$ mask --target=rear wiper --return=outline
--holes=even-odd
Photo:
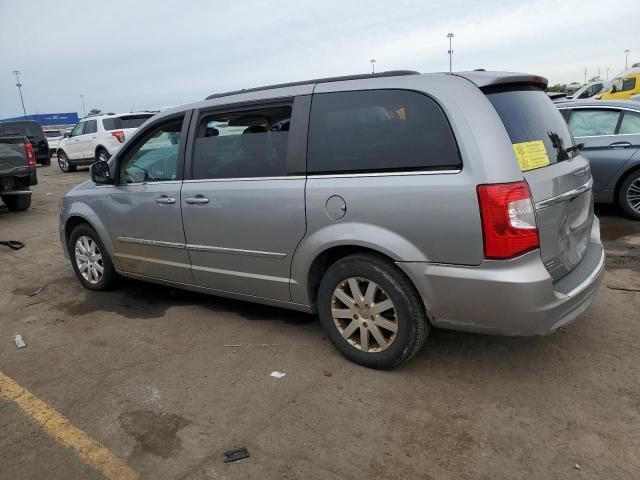
[[[584,143],[579,143],[565,149],[566,154],[567,153],[570,153],[574,151],[578,151],[582,149],[584,147]]]

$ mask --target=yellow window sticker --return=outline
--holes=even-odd
[[[526,171],[543,167],[549,165],[550,161],[543,141],[538,140],[534,141],[524,142],[513,144],[513,147],[518,160],[521,171]]]

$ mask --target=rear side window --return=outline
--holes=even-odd
[[[605,135],[611,135],[615,134],[616,127],[618,123],[620,112],[616,110],[604,109],[576,109],[571,112],[568,124],[572,134],[576,137],[596,136]]]
[[[501,89],[493,91],[487,91],[487,97],[492,104],[502,121],[514,147],[518,146],[535,157],[533,168],[539,168],[565,160],[577,155],[577,150],[567,154],[566,149],[574,144],[570,131],[563,117],[557,108],[543,91],[537,88],[524,86],[516,89]],[[532,168],[524,168],[521,160],[520,168],[524,171]],[[548,160],[540,161],[541,157],[545,159],[544,149]]]
[[[103,119],[102,121],[104,129],[108,131],[114,130],[134,128],[138,128],[147,120],[154,115],[128,115],[126,116],[107,118]]]
[[[618,134],[640,134],[640,114],[625,112],[619,130]]]
[[[310,123],[307,169],[309,173],[349,173],[424,170],[459,168],[462,163],[452,130],[442,110],[433,100],[426,96],[415,92],[399,90],[372,90],[318,94],[313,96]]]
[[[96,133],[97,131],[97,121],[95,120],[90,120],[86,122],[86,126],[84,132],[84,134],[89,134]]]
[[[292,109],[288,104],[282,106],[264,107],[248,110],[204,114],[200,119],[194,147],[192,179],[212,179],[283,176],[287,175],[287,151]]]
[[[625,91],[634,90],[636,85],[636,80],[635,76],[630,78],[625,78],[622,83],[622,86],[621,91]]]

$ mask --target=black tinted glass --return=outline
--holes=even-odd
[[[194,149],[192,178],[199,179],[260,177],[283,176],[287,174],[286,156],[291,114],[291,106],[280,106],[206,115],[200,119]]]
[[[424,95],[415,92],[395,90],[377,90],[318,94],[313,96],[310,126],[308,156],[308,173],[374,172],[457,168],[462,164],[453,133],[443,112],[435,102]]]
[[[136,128],[140,127],[144,122],[153,115],[130,115],[121,117],[107,118],[102,120],[104,129],[108,131],[121,129]]]
[[[33,138],[39,138],[43,137],[43,131],[41,127],[38,123],[32,122],[0,122],[0,133],[15,134],[21,134],[28,137]]]
[[[578,154],[577,150],[567,154],[565,149],[573,145],[573,140],[571,134],[563,117],[557,108],[542,90],[535,88],[529,89],[503,90],[487,94],[488,98],[494,107],[501,119],[513,144],[528,142],[543,141],[550,164],[565,160]]]
[[[96,133],[97,131],[97,121],[95,120],[90,120],[86,122],[86,126],[84,132],[84,134],[89,134]]]

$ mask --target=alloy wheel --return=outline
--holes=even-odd
[[[98,284],[102,278],[104,271],[104,266],[101,252],[96,242],[90,237],[82,235],[76,240],[75,247],[75,260],[79,271],[85,280],[91,284]]]
[[[351,277],[341,282],[334,290],[331,301],[331,314],[335,325],[339,332],[346,341],[354,347],[364,352],[380,352],[387,349],[396,339],[398,328],[398,321],[396,309],[390,297],[379,285],[372,281],[361,277]]]
[[[635,212],[640,213],[640,177],[638,177],[630,184],[627,190],[626,195],[626,199],[628,204]]]
[[[68,160],[65,154],[58,154],[58,163],[61,169],[62,170],[66,172],[68,170],[69,166]]]

